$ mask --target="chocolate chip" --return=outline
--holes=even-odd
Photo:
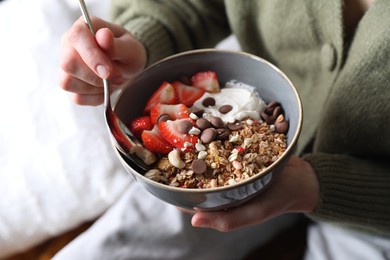
[[[224,127],[224,123],[222,119],[218,117],[214,117],[214,116],[209,119],[209,120],[212,125],[216,128],[220,128]]]
[[[202,117],[202,116],[205,111],[203,109],[201,110],[191,112],[194,113],[198,118]]]
[[[265,122],[269,125],[273,124],[273,120],[272,116],[270,116],[266,113],[265,112],[261,112],[261,116]]]
[[[221,140],[225,140],[229,137],[230,133],[230,130],[228,129],[222,128],[218,128],[220,129],[216,129],[217,134],[216,139]]]
[[[206,163],[201,159],[196,159],[192,162],[191,167],[194,173],[199,174],[201,174],[205,172],[207,168]]]
[[[272,115],[272,114],[274,110],[277,106],[280,106],[279,102],[275,101],[273,101],[269,102],[266,106],[265,113],[269,114],[267,115]]]
[[[199,118],[196,122],[196,125],[199,129],[204,130],[204,129],[212,127],[212,125],[207,119],[203,118]]]
[[[207,128],[202,132],[200,136],[200,140],[205,144],[207,144],[211,142],[216,139],[217,133],[216,129],[212,128]]]
[[[169,120],[171,119],[169,115],[167,114],[162,114],[158,117],[157,122],[158,125],[160,122],[164,122]]]
[[[214,106],[216,102],[214,98],[210,97],[205,98],[202,102],[202,105],[205,107]]]
[[[192,127],[193,126],[191,122],[186,120],[181,120],[178,125],[178,130],[179,132],[184,134],[188,134],[188,133]]]
[[[272,113],[272,117],[276,119],[282,112],[282,110],[281,106],[276,106],[273,111]]]
[[[231,111],[232,110],[232,106],[230,105],[224,105],[220,107],[219,110],[220,113],[225,114]]]
[[[234,131],[238,130],[242,128],[242,125],[240,121],[236,121],[233,123],[227,123],[227,128],[233,131]]]

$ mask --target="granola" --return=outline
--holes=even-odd
[[[241,126],[239,130],[232,130],[229,136],[226,140],[214,140],[207,144],[202,143],[199,138],[195,149],[185,153],[179,153],[181,161],[186,165],[180,168],[173,166],[167,156],[162,157],[156,164],[156,168],[148,172],[145,176],[155,181],[171,186],[185,188],[198,188],[203,189],[231,185],[247,179],[261,172],[274,162],[285,152],[287,145],[287,140],[285,134],[276,132],[273,125],[270,125],[263,121],[247,119],[239,122]],[[206,166],[206,170],[200,173],[194,171],[193,162],[199,159],[203,160]]]
[[[286,135],[289,125],[280,102],[272,101],[267,104],[259,97],[254,87],[233,80],[226,83],[224,88],[220,88],[216,73],[211,71],[197,72],[188,83],[177,81],[171,83],[165,82],[155,91],[146,104],[144,111],[146,115],[135,119],[131,122],[130,127],[133,133],[142,140],[144,146],[159,158],[154,168],[146,173],[145,177],[160,183],[176,187],[202,189],[212,188],[230,185],[241,182],[263,171],[282,156],[287,147],[287,140]]]

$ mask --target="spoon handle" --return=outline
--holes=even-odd
[[[88,26],[93,35],[95,35],[95,31],[89,15],[88,10],[87,8],[84,0],[79,0],[79,3],[82,14],[84,18],[85,22]]]

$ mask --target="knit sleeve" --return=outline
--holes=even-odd
[[[221,40],[229,35],[230,31],[226,15],[223,1],[219,0],[176,0],[164,1],[142,0],[113,0],[112,10],[111,14],[113,21],[124,26],[132,34],[143,43],[147,51],[148,57],[148,65],[160,59],[172,54],[196,48],[201,48],[212,47]]]
[[[314,212],[308,216],[316,220],[332,222],[374,233],[390,235],[390,162],[367,160],[362,160],[343,155],[319,154],[304,155],[304,159],[312,165],[316,172],[319,179],[320,187],[320,201],[318,206]]]

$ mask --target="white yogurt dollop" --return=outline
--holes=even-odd
[[[193,112],[204,110],[203,118],[209,119],[212,116],[220,117],[225,123],[232,123],[238,120],[242,120],[245,118],[250,118],[256,120],[260,120],[260,113],[264,111],[266,104],[259,96],[253,87],[243,83],[235,81],[231,81],[226,83],[225,87],[221,89],[221,91],[217,93],[212,93],[206,92],[201,98],[196,101],[190,109]],[[211,96],[215,101],[215,105],[206,107],[202,105],[203,100]],[[219,112],[219,108],[225,105],[232,105],[232,110],[225,114]]]

